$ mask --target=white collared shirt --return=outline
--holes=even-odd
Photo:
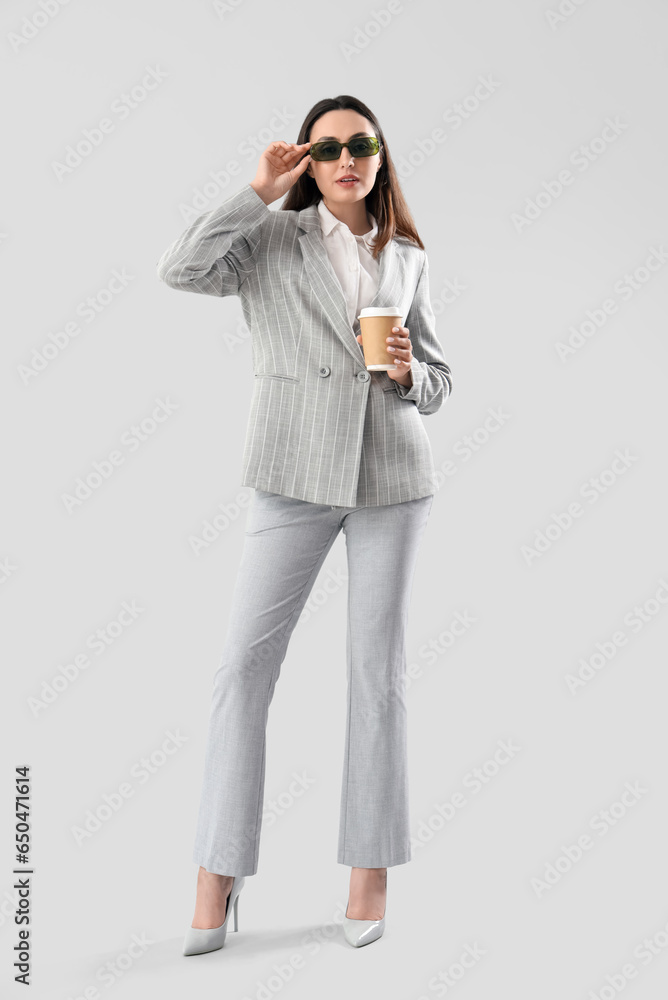
[[[336,218],[327,208],[321,198],[318,207],[323,238],[328,255],[343,291],[346,302],[348,318],[354,335],[361,331],[357,317],[361,309],[369,305],[376,294],[378,286],[379,261],[374,259],[370,248],[378,232],[377,222],[371,213],[367,213],[372,219],[372,228],[369,232],[359,236],[353,234],[347,225]]]

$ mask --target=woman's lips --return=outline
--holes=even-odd
[[[353,179],[349,181],[339,180],[337,180],[337,184],[341,186],[347,186],[352,187],[355,183],[359,183],[357,179]]]

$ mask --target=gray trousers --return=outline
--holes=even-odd
[[[347,709],[337,862],[352,867],[383,868],[411,861],[407,761],[407,723],[404,681],[406,665],[405,633],[417,551],[433,502],[433,494],[405,502],[382,506],[331,507],[256,489],[248,510],[244,546],[233,596],[229,626],[219,667],[215,674],[193,860],[210,872],[232,876],[253,875],[257,872],[264,789],[268,709],[291,636],[327,554],[341,529],[345,534],[348,570],[347,665]]]

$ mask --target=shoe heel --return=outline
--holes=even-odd
[[[234,902],[234,931],[236,932],[238,929],[238,909],[239,895],[237,895]]]

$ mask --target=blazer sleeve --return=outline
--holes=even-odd
[[[395,389],[401,398],[414,401],[420,413],[427,415],[436,413],[452,392],[452,381],[451,370],[444,356],[442,348],[435,332],[435,315],[432,308],[429,295],[428,260],[425,252],[421,272],[415,294],[404,324],[408,329],[413,353],[411,364],[412,386],[408,388],[394,381]]]
[[[211,295],[224,296],[238,294],[240,286],[255,268],[261,236],[261,226],[270,210],[249,183],[215,209],[198,217],[164,253],[156,265],[159,278],[172,288]]]

